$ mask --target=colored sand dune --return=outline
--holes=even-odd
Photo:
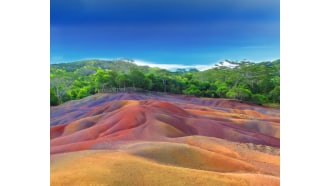
[[[51,185],[192,185],[279,185],[280,149],[280,136],[279,109],[241,103],[234,100],[223,99],[199,98],[187,96],[126,94],[98,94],[79,100],[71,101],[56,107],[51,107],[51,126],[50,131],[51,141]]]

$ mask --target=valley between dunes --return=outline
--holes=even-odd
[[[136,185],[140,186],[171,185],[280,185],[280,109],[248,104],[233,100],[223,99],[201,98],[179,95],[163,95],[128,93],[119,93],[117,94],[97,94],[80,100],[70,101],[55,107],[51,107],[50,130],[50,145],[51,185]]]

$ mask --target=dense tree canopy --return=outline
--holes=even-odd
[[[254,63],[245,61],[239,62],[229,62],[234,65],[228,67],[224,66],[219,63],[214,68],[200,72],[196,69],[179,69],[174,72],[162,69],[143,66],[138,66],[132,61],[117,60],[113,61],[91,60],[76,62],[51,65],[50,80],[50,105],[57,105],[69,100],[80,99],[98,92],[111,91],[128,91],[128,87],[134,90],[155,91],[176,94],[185,94],[205,97],[224,98],[229,98],[261,104],[270,103],[280,103],[280,60],[269,62]]]

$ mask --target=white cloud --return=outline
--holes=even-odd
[[[217,65],[219,66],[223,66],[231,68],[233,68],[240,65],[230,63],[226,61],[223,61],[225,62],[221,62],[221,63]]]
[[[170,70],[182,69],[186,69],[195,68],[201,71],[209,69],[215,66],[213,65],[190,65],[172,64],[159,64],[145,61],[141,60],[138,60],[134,59],[134,63],[140,66],[158,67],[158,68]]]

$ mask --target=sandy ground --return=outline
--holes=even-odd
[[[125,93],[127,94],[99,94],[75,101],[71,101],[59,106],[51,108],[51,126],[50,131],[51,141],[51,185],[211,185],[279,185],[280,165],[280,128],[279,109],[241,103],[237,101],[224,99],[211,99],[169,95],[163,96]]]

